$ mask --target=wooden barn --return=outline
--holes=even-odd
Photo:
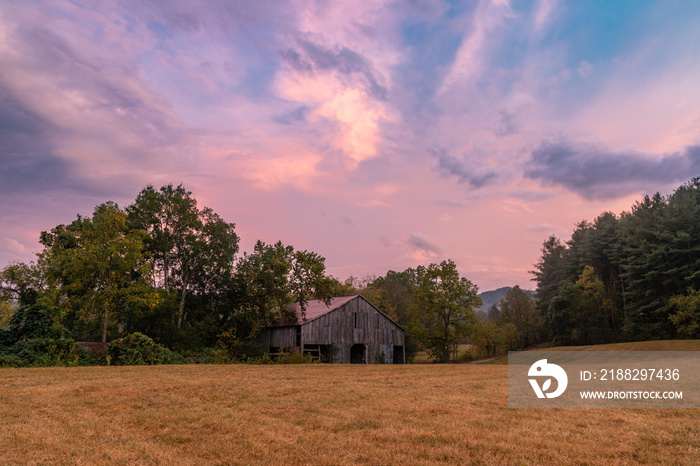
[[[314,356],[325,362],[348,363],[384,363],[403,364],[405,360],[405,330],[382,313],[363,297],[359,295],[333,298],[328,306],[322,301],[308,301],[304,318],[301,314],[301,309],[298,303],[292,305],[288,308],[296,314],[296,322],[287,321],[265,327],[261,332],[261,345],[265,352],[274,355],[283,350],[289,352],[295,351]]]

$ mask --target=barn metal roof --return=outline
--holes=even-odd
[[[331,298],[330,305],[326,305],[326,303],[321,300],[308,301],[305,312],[305,318],[302,318],[300,303],[295,303],[287,307],[287,310],[294,311],[297,317],[297,322],[301,323],[313,320],[334,310],[340,307],[359,296],[360,295],[352,295],[354,296],[338,297]]]
[[[329,306],[323,300],[316,300],[308,301],[307,304],[304,318],[302,318],[301,311],[301,307],[298,302],[290,305],[286,308],[290,311],[293,311],[296,315],[296,321],[280,320],[279,322],[267,325],[267,327],[273,327],[293,325],[305,324],[341,307],[351,301],[357,298],[361,298],[374,307],[372,304],[360,295],[351,295],[353,296],[337,297],[331,298]],[[403,330],[405,330],[390,318],[384,314],[375,307],[379,313]]]

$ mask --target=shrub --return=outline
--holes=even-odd
[[[182,353],[183,357],[187,362],[199,364],[228,364],[236,362],[236,360],[230,357],[229,353],[224,349],[220,347],[208,347],[197,350],[192,350]]]
[[[464,363],[472,361],[478,358],[479,352],[479,348],[473,347],[468,348],[465,352],[457,356],[454,360],[454,362],[459,363]]]
[[[249,336],[239,336],[236,328],[223,331],[217,337],[216,348],[227,352],[228,362],[246,361],[259,357],[261,353],[257,340]]]
[[[37,302],[21,306],[13,315],[3,337],[6,344],[11,344],[22,340],[35,339],[65,339],[69,337],[69,332],[57,322],[56,310]]]
[[[77,365],[80,357],[80,350],[76,349],[74,340],[71,339],[33,338],[17,342],[13,347],[13,351],[17,356],[26,361],[29,365],[46,367],[51,366]]]
[[[16,342],[11,347],[6,347],[4,351],[0,356],[0,366],[19,367],[36,366],[40,367],[59,366],[75,366],[79,365],[82,355],[82,349],[76,345],[72,339],[58,338],[60,339],[48,338],[30,338]]]
[[[273,364],[308,364],[317,362],[314,357],[297,352],[292,352],[290,353],[284,353],[280,354],[277,358],[273,360]]]
[[[674,295],[669,301],[671,309],[675,311],[669,318],[676,328],[677,333],[679,337],[691,339],[700,338],[700,292],[690,289],[687,295]]]
[[[156,343],[149,337],[143,334],[137,332],[112,342],[108,346],[107,355],[111,363],[118,365],[145,365],[168,364],[181,364],[186,362],[180,354],[176,353],[165,347]]]
[[[12,338],[11,337],[11,333],[7,330],[3,328],[0,328],[0,348],[4,347],[5,346],[9,346],[11,343]]]
[[[318,362],[312,355],[305,355],[298,352],[285,352],[283,348],[282,350],[274,359],[270,357],[270,355],[266,353],[262,356],[257,358],[249,358],[246,362],[249,364],[267,365],[265,364],[310,364]]]
[[[14,354],[0,353],[0,367],[11,367],[15,368],[28,366],[27,365],[26,361]]]

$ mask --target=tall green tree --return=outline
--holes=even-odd
[[[516,335],[521,350],[530,345],[537,343],[541,340],[543,322],[540,314],[536,307],[535,299],[528,293],[524,291],[516,284],[500,302],[500,314],[498,318],[498,323],[504,326],[508,324],[513,324],[516,329]]]
[[[143,253],[143,241],[146,235],[145,231],[128,229],[125,213],[114,203],[109,202],[96,207],[92,218],[80,216],[68,226],[60,225],[49,232],[41,232],[41,239],[44,249],[40,254],[40,263],[46,268],[47,276],[59,284],[60,304],[68,314],[82,321],[101,326],[103,343],[107,341],[110,324],[120,324],[125,312],[135,309],[154,306],[157,299],[150,284],[152,270]]]
[[[572,344],[578,345],[607,343],[614,340],[608,318],[611,313],[610,309],[612,305],[603,283],[596,274],[592,266],[586,266],[576,283],[575,292],[571,303],[574,317],[574,326],[571,337]]]
[[[181,185],[175,187],[170,183],[157,190],[152,186],[148,186],[139,193],[134,204],[127,207],[128,218],[131,228],[147,231],[147,235],[144,241],[145,249],[149,255],[155,271],[156,285],[169,292],[178,293],[179,303],[172,320],[180,330],[187,317],[186,299],[189,294],[202,294],[216,290],[228,282],[233,271],[235,255],[238,251],[239,239],[235,232],[235,224],[226,222],[209,208],[198,209],[195,197]]]
[[[28,264],[21,262],[13,262],[0,270],[0,302],[26,304],[26,295],[30,293],[32,297],[44,291],[48,288],[45,272],[39,264],[32,262]]]
[[[391,270],[384,276],[374,277],[370,280],[366,280],[360,291],[362,295],[383,313],[392,319],[406,330],[405,341],[405,350],[408,360],[412,359],[420,349],[420,326],[416,327],[413,317],[415,305],[415,293],[418,285],[416,269],[409,268],[401,272]]]
[[[474,308],[481,305],[477,286],[464,277],[460,277],[454,262],[449,259],[438,264],[430,264],[427,268],[420,265],[417,269],[417,287],[415,295],[415,309],[416,323],[420,328],[420,334],[424,344],[429,350],[432,357],[445,362],[450,362],[450,351],[453,346],[463,341],[467,335],[471,326],[475,321]]]
[[[287,305],[299,302],[303,315],[310,300],[319,299],[329,303],[335,288],[335,281],[325,275],[325,258],[313,252],[305,251],[297,251],[291,246],[285,246],[280,242],[270,245],[258,240],[252,253],[246,253],[237,262],[232,287],[234,295],[230,312],[225,313],[223,327],[235,328],[237,340],[255,341],[260,330],[267,323],[295,317],[287,313]]]
[[[541,251],[541,258],[535,265],[535,270],[530,272],[534,275],[534,279],[537,283],[537,305],[542,315],[547,315],[552,299],[557,296],[559,287],[561,283],[565,278],[565,271],[566,265],[565,258],[566,248],[556,236],[552,235],[543,244]],[[551,322],[547,325],[551,332]]]

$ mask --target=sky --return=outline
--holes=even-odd
[[[408,1],[82,1],[0,0],[0,266],[35,259],[40,232],[91,213],[96,205],[110,200],[127,207],[146,185],[183,184],[200,203],[236,225],[242,251],[250,251],[257,240],[284,243],[325,256],[328,273],[340,279],[378,275],[449,259],[482,291],[513,285],[534,289],[531,272],[546,238],[553,234],[566,241],[578,222],[593,219],[604,211],[625,212],[645,194],[668,194],[700,171],[700,1]]]

